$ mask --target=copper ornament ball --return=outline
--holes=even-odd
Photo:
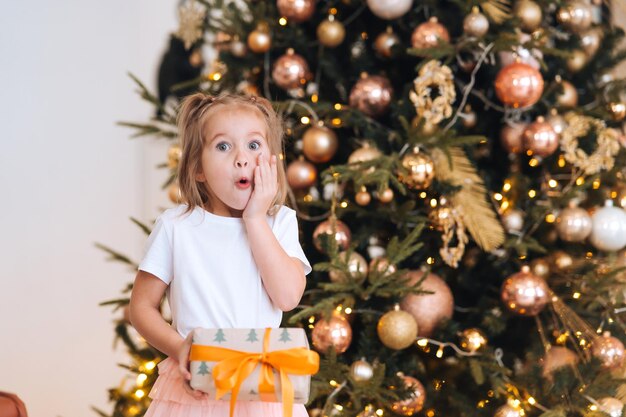
[[[347,225],[343,222],[337,219],[329,219],[322,222],[315,228],[313,235],[313,241],[314,245],[318,251],[323,252],[323,249],[321,240],[321,236],[324,235],[334,238],[340,250],[344,251],[348,249],[351,241],[351,233]]]
[[[522,139],[523,133],[527,126],[527,124],[523,123],[506,123],[502,128],[500,134],[500,142],[502,146],[507,152],[512,153],[521,153],[523,150],[523,143]]]
[[[337,283],[343,283],[353,281],[360,283],[364,281],[368,273],[368,264],[365,258],[357,252],[352,252],[348,258],[347,256],[347,252],[340,252],[338,255],[341,261],[347,264],[348,273],[347,276],[344,272],[336,270],[329,270],[329,276],[331,281]]]
[[[371,117],[376,117],[385,113],[388,109],[393,96],[393,90],[389,80],[385,77],[377,75],[364,75],[359,79],[350,92],[349,101],[350,106],[356,108]]]
[[[593,341],[591,347],[593,356],[597,358],[602,362],[602,366],[606,369],[616,369],[621,367],[624,361],[625,351],[623,343],[618,339],[610,335],[610,332],[604,332],[602,336]]]
[[[579,359],[577,354],[571,350],[567,348],[559,346],[552,346],[544,356],[541,361],[543,370],[542,371],[542,375],[546,378],[550,378],[554,371],[567,366],[575,366],[578,362]]]
[[[431,157],[423,152],[421,152],[415,148],[412,152],[408,153],[402,157],[401,163],[407,172],[399,172],[398,177],[400,181],[412,189],[425,189],[429,187],[435,176],[435,164]]]
[[[539,258],[532,261],[530,265],[531,272],[535,275],[545,279],[549,278],[550,272],[550,263],[547,259],[543,258]]]
[[[309,20],[315,12],[316,0],[277,0],[276,4],[280,15],[285,17],[290,20],[299,23]]]
[[[496,77],[495,84],[496,95],[505,105],[516,108],[524,108],[532,105],[539,101],[543,93],[544,85],[543,77],[541,73],[530,65],[522,62],[516,62],[502,68],[498,73]]]
[[[529,268],[526,265],[521,271],[510,276],[504,282],[501,289],[501,299],[508,309],[514,313],[525,316],[534,316],[541,312],[550,300],[550,290],[544,279],[531,273]]]
[[[559,137],[562,133],[567,127],[568,125],[564,117],[560,115],[553,109],[550,115],[545,119],[552,127]]]
[[[546,121],[543,117],[539,117],[536,121],[528,125],[523,134],[523,145],[525,150],[531,152],[533,156],[544,157],[550,156],[557,150],[559,145],[559,137],[550,123]]]
[[[551,259],[551,265],[555,270],[562,271],[566,270],[573,266],[574,261],[572,257],[567,252],[561,251],[557,251],[552,254]]]
[[[398,309],[387,312],[379,319],[377,326],[377,333],[379,338],[384,345],[391,349],[398,350],[404,349],[412,345],[416,339],[418,331],[418,325],[412,315],[404,311]]]
[[[263,53],[269,50],[271,46],[271,37],[269,32],[265,30],[260,29],[256,29],[248,35],[247,42],[248,48],[252,51],[256,53]]]
[[[421,284],[421,289],[430,292],[429,294],[408,294],[400,301],[400,307],[411,314],[415,319],[418,325],[418,335],[424,337],[429,337],[440,324],[451,319],[454,311],[454,299],[451,290],[442,278],[430,272]],[[414,285],[423,277],[424,272],[420,270],[416,270],[407,272],[408,286]]]
[[[374,44],[374,48],[378,54],[386,58],[391,57],[393,53],[393,49],[398,45],[400,45],[400,38],[395,34],[391,28],[389,28],[384,32],[380,33],[376,38]]]
[[[389,203],[393,200],[394,196],[394,192],[391,188],[387,188],[377,195],[380,202],[385,203]]]
[[[305,59],[301,56],[297,54],[290,48],[285,54],[281,56],[275,61],[272,72],[272,78],[277,85],[285,90],[294,89],[303,85],[310,76],[309,68]]]
[[[362,189],[362,190],[356,193],[355,196],[355,201],[358,205],[363,206],[367,206],[371,201],[371,195],[366,189]]]
[[[565,81],[561,81],[561,91],[556,94],[556,102],[559,107],[563,107],[567,108],[576,107],[578,104],[578,93],[576,89],[573,84],[568,81],[563,80]]]
[[[352,330],[350,324],[345,317],[339,314],[334,314],[329,320],[319,319],[314,325],[312,332],[312,341],[314,348],[318,351],[323,353],[327,352],[330,347],[334,346],[336,352],[340,354],[346,351],[350,345],[352,338]]]
[[[423,385],[416,379],[412,377],[402,375],[401,378],[403,379],[405,387],[412,389],[411,397],[407,399],[398,401],[393,403],[391,408],[396,413],[405,416],[411,416],[420,411],[421,411],[424,405],[426,397],[426,391]]]
[[[316,183],[317,175],[317,170],[313,164],[301,159],[299,160],[294,160],[288,165],[286,174],[288,183],[291,188],[296,190],[307,189]]]
[[[571,32],[579,33],[590,28],[593,22],[593,12],[590,4],[589,4],[584,0],[570,0],[566,5],[560,8],[557,12],[557,21]]]
[[[414,48],[423,49],[436,47],[440,41],[449,42],[450,38],[448,30],[443,25],[439,23],[436,17],[432,17],[427,21],[417,26],[414,30],[411,37],[411,43]]]
[[[327,19],[323,21],[318,25],[316,33],[319,40],[321,44],[327,47],[332,48],[339,46],[343,41],[345,37],[345,27],[341,22],[334,20]]]
[[[322,126],[312,126],[306,130],[302,138],[303,144],[303,153],[309,160],[315,163],[322,163],[327,162],[333,157],[337,150],[338,146],[338,142],[337,135],[329,128]]]

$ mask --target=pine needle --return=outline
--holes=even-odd
[[[448,182],[455,186],[462,187],[452,198],[452,203],[458,207],[462,207],[464,221],[470,233],[478,245],[485,251],[490,251],[500,246],[504,241],[505,235],[501,224],[487,199],[487,191],[484,183],[462,149],[455,147],[447,148],[448,156],[442,150],[436,149],[431,153],[436,166],[436,176],[438,180]]]

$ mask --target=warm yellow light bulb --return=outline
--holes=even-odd
[[[546,219],[545,217],[547,223],[554,223],[556,220],[556,216],[554,214],[550,213],[546,215]]]
[[[313,94],[311,97],[311,101],[314,103],[317,103],[318,101],[318,96],[317,94]]]
[[[440,346],[437,352],[436,353],[436,357],[438,358],[442,358],[443,356],[443,346]]]
[[[342,122],[340,118],[333,118],[331,121],[332,125],[335,126],[341,126]]]
[[[153,361],[148,361],[144,366],[146,370],[152,370],[156,367],[156,363]]]
[[[576,185],[579,185],[577,186],[583,185],[585,181],[583,177],[578,177],[576,180]]]
[[[529,161],[529,166],[534,167],[538,166],[539,162],[536,158],[531,158]]]
[[[534,198],[536,195],[536,191],[532,189],[528,191],[528,195],[530,198]]]
[[[134,394],[136,398],[140,399],[144,397],[145,396],[145,392],[141,389],[137,389]]]
[[[505,181],[504,185],[503,186],[503,191],[507,192],[512,188],[512,184],[508,181]]]
[[[339,103],[335,103],[334,105],[334,109],[336,110],[340,110],[342,109],[342,105]]]
[[[576,291],[575,293],[574,291],[573,298],[575,299],[579,299],[581,297],[581,293],[580,293]]]
[[[428,257],[427,260],[427,264],[429,265],[433,265],[435,263],[435,259],[432,257]]]
[[[503,198],[502,194],[498,193],[495,193],[494,195],[494,199],[497,201],[501,201]]]
[[[557,187],[558,183],[556,180],[552,179],[551,178],[548,182],[549,186],[552,188],[553,188]]]
[[[348,315],[352,313],[352,309],[350,307],[347,307],[347,309],[346,307],[344,311],[346,315],[347,313]]]
[[[309,124],[310,122],[310,118],[306,116],[303,116],[301,119],[301,123],[304,124]]]
[[[147,379],[147,375],[142,373],[138,375],[137,378],[136,382],[138,386],[142,386],[143,384]]]
[[[279,20],[279,24],[282,26],[285,26],[287,23],[287,19],[285,17],[281,17]]]

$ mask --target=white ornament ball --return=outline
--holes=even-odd
[[[592,230],[589,239],[592,245],[600,250],[609,251],[618,251],[626,246],[626,212],[623,208],[613,207],[612,200],[607,200],[605,206],[595,211],[592,217]]]
[[[372,13],[381,19],[390,20],[396,19],[402,16],[408,12],[412,6],[413,0],[367,0],[367,4]]]
[[[524,214],[522,210],[516,209],[509,209],[502,214],[502,222],[505,229],[508,233],[520,233],[524,226]]]
[[[592,231],[592,223],[591,218],[586,210],[578,207],[573,203],[567,208],[563,209],[557,221],[556,228],[560,238],[565,241],[570,242],[580,242],[586,239]]]
[[[611,397],[605,397],[598,400],[599,410],[607,414],[612,417],[622,417],[623,410],[624,404],[619,400],[615,398]]]

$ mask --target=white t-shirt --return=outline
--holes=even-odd
[[[140,270],[153,274],[168,285],[167,294],[172,314],[173,326],[183,338],[195,328],[250,328],[279,327],[282,317],[282,311],[273,305],[265,289],[249,245],[244,224],[241,218],[217,216],[199,207],[187,214],[183,214],[187,206],[181,205],[161,213],[147,241],[145,255],[139,266]],[[277,239],[288,255],[300,259],[307,275],[312,269],[299,243],[297,219],[293,209],[282,206],[276,215],[267,217],[268,223]]]

